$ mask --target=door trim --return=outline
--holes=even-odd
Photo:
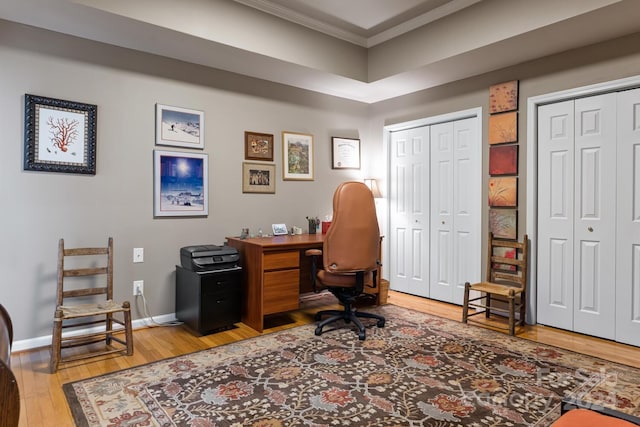
[[[527,138],[526,187],[527,198],[526,219],[526,233],[531,237],[529,254],[530,262],[528,287],[530,291],[526,319],[527,324],[537,324],[537,209],[538,196],[537,191],[538,166],[537,159],[537,129],[538,125],[537,108],[541,105],[612,92],[640,87],[640,75],[561,91],[527,98]]]
[[[483,162],[483,107],[477,107],[463,110],[384,126],[383,131],[383,151],[385,156],[386,166],[385,194],[390,194],[390,149],[391,133],[404,130],[464,119],[473,118],[477,118],[477,132],[480,142],[477,146],[475,154],[480,161],[480,175],[482,178]],[[483,225],[484,211],[480,208],[479,214],[476,219],[475,226],[479,233],[477,245],[478,247],[473,250],[479,254],[479,261],[482,257],[483,233],[482,223]],[[391,200],[387,197],[385,205],[385,216],[383,226],[383,234],[390,235],[390,226]],[[383,252],[382,261],[383,265],[389,265],[389,239],[382,239]],[[482,206],[483,180],[479,179],[476,194],[478,199],[473,202],[478,204],[478,206]],[[481,260],[478,264],[482,265]],[[482,271],[477,272],[481,275]]]

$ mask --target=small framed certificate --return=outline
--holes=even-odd
[[[348,138],[332,137],[332,169],[360,169],[360,140]]]

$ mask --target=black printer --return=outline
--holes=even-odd
[[[222,246],[214,245],[196,245],[181,248],[180,252],[181,258],[181,264],[183,268],[198,272],[228,270],[236,270],[242,268],[239,266],[240,256],[237,249],[226,245]]]

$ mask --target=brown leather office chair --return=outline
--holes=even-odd
[[[489,318],[493,311],[508,315],[508,330],[510,335],[515,335],[515,325],[525,325],[528,254],[528,236],[525,234],[522,242],[507,240],[497,239],[489,232],[488,243],[488,260],[486,281],[473,284],[466,282],[465,287],[463,309],[463,323],[467,323],[469,317],[481,314],[484,309],[485,318]],[[482,296],[470,299],[471,290],[480,292]],[[506,304],[507,308],[496,306],[495,302]],[[481,309],[470,313],[469,308]],[[520,314],[516,322],[516,312]]]
[[[133,340],[130,305],[129,300],[119,304],[113,301],[113,240],[110,236],[107,247],[91,248],[65,248],[63,239],[59,239],[58,252],[58,280],[56,298],[56,306],[53,325],[50,372],[55,373],[60,363],[115,353],[133,354]],[[98,331],[79,334],[68,334],[63,337],[63,330],[85,328],[89,326],[101,326]],[[75,352],[63,355],[64,349],[88,345],[85,352]],[[119,329],[114,328],[114,324],[120,325]],[[119,336],[123,333],[124,337]]]
[[[344,310],[327,310],[318,312],[315,317],[317,321],[328,315],[329,317],[318,324],[314,335],[321,335],[323,327],[339,320],[344,320],[347,324],[352,322],[358,327],[358,338],[363,341],[366,337],[365,327],[358,318],[369,318],[377,320],[377,327],[385,327],[385,318],[379,315],[354,310],[353,304],[358,296],[364,293],[365,287],[377,287],[378,279],[380,235],[374,199],[370,190],[364,183],[351,181],[341,184],[334,193],[332,223],[325,236],[322,251],[316,249],[305,252],[316,257],[312,270],[314,288],[318,289],[318,284],[333,293],[344,307]],[[321,257],[323,269],[317,268]]]

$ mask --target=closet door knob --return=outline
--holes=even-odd
[[[590,232],[593,232],[593,228],[591,227],[592,226],[588,227],[588,231]]]

